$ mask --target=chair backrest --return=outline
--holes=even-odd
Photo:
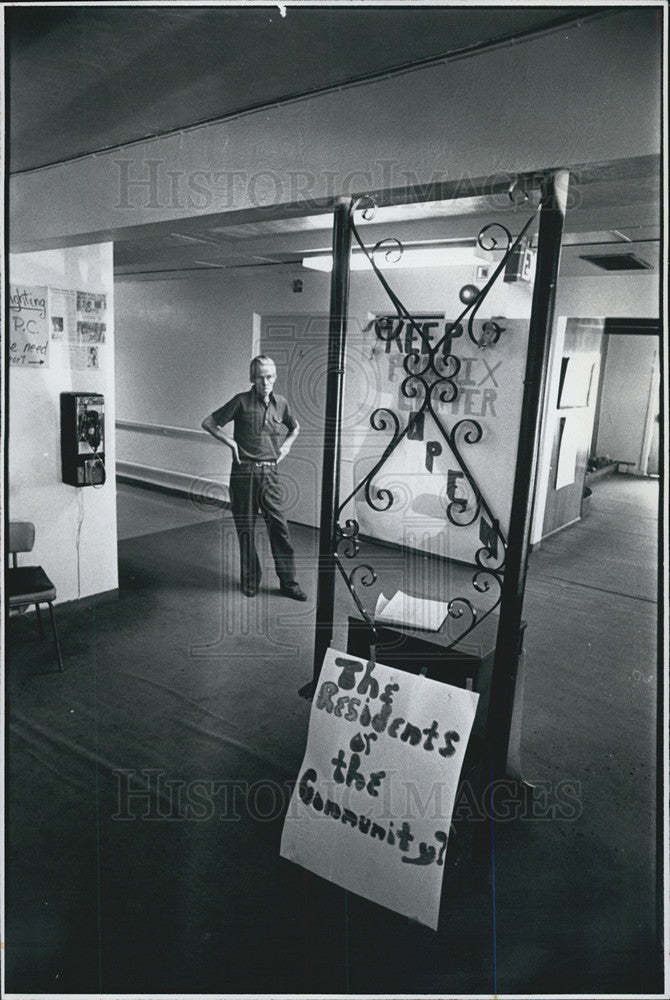
[[[35,537],[35,528],[33,522],[9,522],[8,529],[8,552],[12,555],[13,565],[17,565],[16,553],[21,552],[29,552],[33,549]]]

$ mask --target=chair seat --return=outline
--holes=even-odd
[[[56,600],[56,590],[52,582],[48,577],[41,566],[21,566],[7,570],[7,594],[9,607],[15,607],[19,605],[34,603],[42,601],[46,602]]]

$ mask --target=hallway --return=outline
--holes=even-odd
[[[229,513],[192,511],[186,501],[119,486],[119,599],[90,608],[57,608],[66,671],[54,674],[50,643],[37,644],[33,621],[13,621],[8,673],[7,989],[12,992],[415,993],[648,993],[658,988],[655,917],[656,542],[658,481],[619,476],[597,483],[589,515],[579,524],[547,540],[531,558],[525,607],[527,679],[522,737],[524,774],[545,810],[497,829],[495,858],[462,862],[445,873],[440,927],[437,934],[314,877],[277,856],[286,790],[298,775],[310,708],[296,693],[311,673],[317,537],[313,530],[296,526],[294,536],[310,602],[298,607],[269,589],[242,605],[236,590],[236,544]],[[555,808],[565,787],[578,790],[565,809]],[[180,796],[187,792],[193,809],[187,819]]]

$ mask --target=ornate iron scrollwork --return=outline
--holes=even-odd
[[[372,430],[392,433],[380,457],[340,504],[337,510],[332,549],[336,564],[360,613],[377,637],[374,615],[365,608],[357,586],[368,587],[377,581],[377,573],[369,563],[358,564],[348,573],[342,560],[355,558],[360,552],[359,521],[349,517],[342,526],[339,520],[351,500],[363,498],[370,509],[379,513],[390,510],[396,501],[395,487],[375,485],[379,473],[400,444],[427,414],[431,417],[443,441],[459,465],[470,495],[469,501],[446,493],[445,515],[453,527],[468,527],[480,518],[480,546],[472,555],[477,568],[471,579],[471,587],[479,595],[493,591],[494,601],[481,615],[471,599],[463,594],[446,598],[448,615],[453,622],[462,622],[463,626],[447,648],[459,642],[500,605],[507,544],[498,519],[473,474],[464,454],[464,449],[475,445],[482,439],[483,427],[477,420],[467,417],[447,427],[436,409],[438,403],[453,403],[459,395],[458,375],[461,369],[461,360],[451,352],[452,337],[466,330],[470,340],[481,350],[496,345],[504,328],[496,317],[482,323],[480,336],[475,333],[474,321],[485,300],[510,258],[523,243],[540,207],[533,211],[515,238],[499,221],[484,226],[478,234],[477,244],[483,250],[503,253],[486,285],[461,298],[464,306],[457,318],[445,328],[444,335],[434,343],[429,340],[421,323],[414,318],[391,286],[379,265],[380,254],[388,261],[398,261],[405,251],[401,241],[394,237],[383,238],[369,250],[358,232],[354,216],[359,210],[367,221],[373,217],[375,205],[369,195],[351,202],[349,213],[349,224],[353,238],[371,266],[394,308],[397,322],[420,338],[421,350],[413,349],[405,352],[402,364],[405,375],[399,388],[403,396],[414,403],[405,423],[391,408],[383,407],[374,410],[369,419]],[[383,342],[397,337],[397,323],[389,318],[384,321],[371,321],[366,329],[374,328],[376,338]],[[519,183],[510,186],[509,197],[517,206],[526,202],[529,196]]]

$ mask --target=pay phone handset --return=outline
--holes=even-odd
[[[61,393],[61,444],[62,478],[65,483],[75,486],[102,486],[106,478],[104,460],[104,398],[97,394],[75,393]]]
[[[97,410],[89,409],[79,416],[79,441],[87,443],[95,454],[98,449],[102,440],[101,415]]]

